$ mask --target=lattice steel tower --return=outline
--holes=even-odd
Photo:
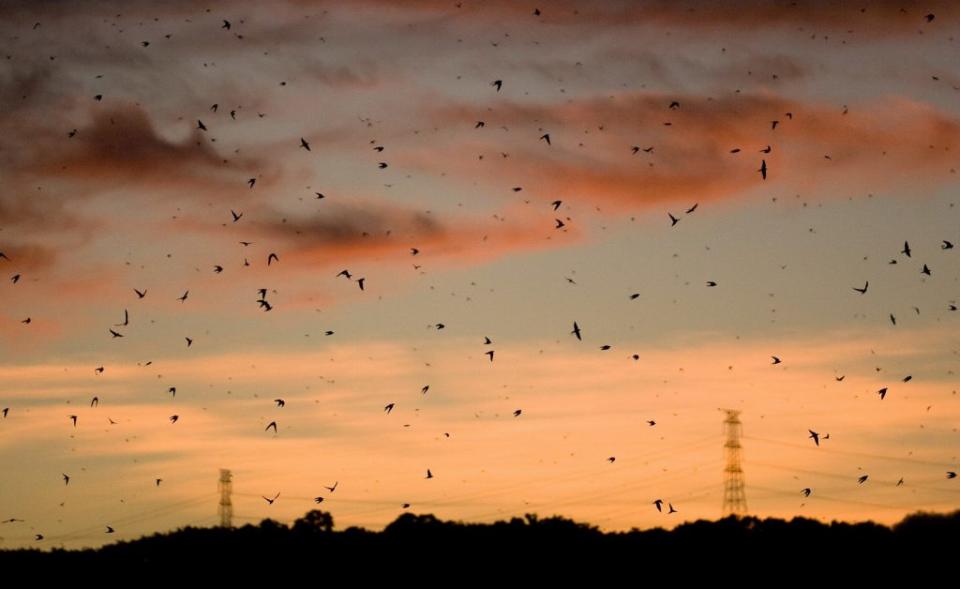
[[[726,462],[724,473],[724,492],[722,512],[724,516],[733,515],[740,516],[747,514],[747,505],[745,493],[745,485],[741,463],[741,448],[740,439],[742,431],[742,425],[739,417],[740,411],[734,410],[725,410],[727,418],[723,421],[725,437],[724,450]]]
[[[220,499],[218,507],[218,513],[220,520],[220,526],[227,528],[232,527],[232,516],[233,514],[231,496],[232,490],[232,475],[230,469],[220,469],[220,477],[218,483],[218,488],[220,495]]]

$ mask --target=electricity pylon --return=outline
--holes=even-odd
[[[724,516],[732,515],[741,516],[747,514],[747,505],[745,493],[745,485],[741,463],[741,449],[740,438],[742,431],[742,425],[739,417],[740,411],[734,410],[723,410],[727,413],[724,422],[725,441],[724,448],[726,463],[724,474],[724,492],[722,512]]]
[[[218,487],[220,495],[220,499],[218,507],[218,513],[220,520],[220,527],[228,528],[232,527],[232,516],[233,514],[231,496],[232,490],[232,475],[230,469],[220,469],[220,477],[218,483]]]

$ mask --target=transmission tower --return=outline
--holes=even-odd
[[[220,527],[228,528],[232,527],[232,516],[233,514],[231,496],[232,490],[232,475],[230,469],[220,469],[220,477],[218,483],[218,489],[220,494],[220,498],[218,508],[218,513],[220,520]]]
[[[724,444],[726,464],[724,472],[724,479],[723,516],[733,515],[739,516],[747,514],[747,506],[745,492],[745,485],[741,463],[741,448],[740,439],[742,431],[742,425],[739,417],[740,411],[734,410],[724,410],[726,415],[724,422],[725,443]]]

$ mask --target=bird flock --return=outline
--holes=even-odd
[[[282,243],[260,243],[269,236],[255,230],[263,220],[254,209],[247,210],[238,204],[224,206],[221,211],[212,213],[224,227],[242,232],[248,228],[258,241],[231,241],[237,257],[234,261],[220,260],[205,262],[204,271],[228,281],[234,272],[253,267],[267,286],[244,292],[249,308],[269,314],[284,307],[282,273],[303,260],[281,249]],[[190,284],[164,289],[133,285],[128,287],[126,299],[117,306],[114,322],[102,326],[102,339],[119,347],[142,334],[141,309],[158,298],[187,311],[200,289]],[[805,125],[804,112],[784,111],[769,122],[768,127],[753,146],[742,145],[725,148],[731,158],[750,158],[755,188],[760,189],[776,180],[780,170],[774,166],[779,148],[778,135],[791,133],[794,126]],[[912,272],[917,281],[936,281],[957,268],[953,236],[930,236],[918,247],[928,259],[917,259],[910,243],[891,242],[888,264]],[[275,115],[268,107],[252,104],[241,104],[221,109],[222,99],[217,99],[203,113],[187,115],[184,123],[192,126],[201,145],[223,147],[229,134],[224,128],[254,112],[257,118],[264,119]],[[460,132],[488,133],[494,126],[492,108],[500,97],[524,84],[522,77],[505,73],[500,77],[476,82],[474,90],[490,108],[480,108],[466,116],[468,122]],[[373,303],[379,287],[395,278],[385,271],[374,273],[357,269],[349,258],[336,268],[351,264],[338,272],[322,270],[316,272],[315,279],[352,289]],[[536,218],[557,235],[568,235],[579,227],[575,213],[578,196],[571,194],[561,198],[551,195],[546,202],[525,201],[537,207]],[[612,352],[616,346],[597,337],[604,337],[602,331],[579,317],[556,317],[554,338],[566,337],[577,346],[591,346],[591,351]],[[391,174],[393,150],[389,140],[374,137],[363,139],[371,156],[363,164],[371,174]],[[528,149],[557,150],[566,148],[573,131],[554,121],[554,129],[539,127],[537,133],[530,136]],[[693,198],[674,210],[665,210],[670,232],[683,232],[690,223],[691,216],[709,215],[710,203]],[[284,436],[284,413],[296,409],[296,403],[277,397],[272,400],[273,417],[259,423],[259,436]],[[405,243],[393,249],[404,254],[404,267],[423,274],[424,257],[438,253],[429,239],[424,243]],[[10,255],[0,250],[0,268],[6,272],[12,287],[19,288],[32,279],[30,267],[22,264],[12,249]],[[293,131],[282,142],[302,156],[313,157],[324,149],[323,138]],[[632,161],[653,158],[669,150],[661,145],[638,141],[635,145],[627,142],[616,148]],[[867,301],[875,294],[883,280],[872,276],[855,276],[849,290],[842,288],[849,296]],[[490,334],[476,334],[476,348],[486,366],[503,361]],[[238,43],[248,42],[243,33],[247,22],[236,19],[221,19],[219,25],[209,25],[211,36],[219,29]],[[662,127],[673,127],[672,118],[698,107],[680,99],[662,102]],[[913,382],[913,375],[905,375],[875,391],[878,403],[899,394]],[[239,178],[232,181],[237,189],[254,194],[267,189],[268,181],[262,174]],[[369,410],[385,419],[396,419],[393,411],[415,401],[409,397],[399,397]],[[806,435],[816,449],[828,447],[833,440],[830,433],[815,431],[820,427],[811,424]],[[658,514],[671,515],[680,512],[670,499],[655,498],[647,501]],[[769,356],[772,371],[791,368],[791,358],[775,349]],[[704,276],[698,284],[716,294],[724,290],[725,283],[718,276]],[[203,334],[182,334],[181,346],[192,351],[204,345]],[[329,191],[322,192],[311,189],[307,192],[310,202],[321,206],[336,200]],[[457,329],[453,321],[439,317],[426,327],[436,333]],[[66,413],[63,426],[73,431],[88,425],[78,414]],[[67,141],[81,141],[87,131],[82,125],[62,130]],[[145,39],[138,42],[140,51],[160,51],[164,40]],[[171,413],[167,419],[171,428],[182,428],[189,419],[186,413]],[[89,408],[100,411],[111,401],[104,393],[90,397]],[[25,329],[33,329],[46,318],[33,314],[19,318]],[[260,495],[268,507],[281,500],[283,490],[272,490]],[[313,499],[318,504],[330,499],[340,484],[336,481]],[[440,479],[445,473],[424,464],[421,477],[426,480]],[[528,18],[546,19],[551,11],[545,6],[529,10]],[[2,407],[2,420],[19,418],[17,405]],[[516,406],[510,413],[518,423],[530,417],[530,411]],[[99,104],[110,99],[110,89],[104,84],[102,90],[91,96]],[[615,469],[617,456],[596,456],[596,462]],[[616,296],[641,304],[642,292],[623,292]],[[176,385],[166,388],[173,406],[182,401]],[[113,367],[98,362],[92,369],[97,376],[103,375]],[[866,473],[850,477],[861,487],[871,479]],[[641,422],[652,428],[657,427],[659,417],[645,416]],[[420,399],[434,393],[430,384],[423,384],[419,392]],[[942,311],[957,312],[956,301],[943,302]],[[894,311],[888,313],[890,328],[901,327]],[[816,495],[813,487],[803,487],[799,493],[805,498]],[[572,276],[562,276],[569,287],[581,285]],[[113,534],[118,531],[110,523],[104,522],[104,534]],[[64,486],[70,486],[73,476],[60,472]],[[148,480],[159,488],[164,478],[151,475]],[[525,191],[525,186],[515,185],[509,190],[515,195]],[[625,357],[634,363],[641,361],[640,354],[632,353]],[[10,516],[2,523],[17,524],[25,520]],[[847,374],[835,376],[835,384],[841,387]],[[339,334],[333,329],[323,329],[325,338]],[[408,510],[415,501],[403,501],[397,505]],[[944,477],[949,480],[956,478],[958,473],[950,469]],[[927,13],[921,20],[932,24],[935,16]],[[46,536],[39,532],[34,535],[37,542],[43,542]],[[46,25],[42,20],[33,25],[33,30]],[[510,152],[500,151],[502,160],[510,157]],[[118,424],[113,418],[105,418],[111,426]],[[662,211],[650,216],[663,220]],[[916,315],[922,314],[920,307],[912,307]],[[196,252],[198,258],[206,259],[204,252]],[[146,361],[141,366],[150,366],[154,362]],[[442,434],[449,439],[452,434],[448,431]],[[828,153],[823,159],[833,161]],[[411,397],[417,399],[415,388]],[[801,439],[802,431],[794,434]],[[50,477],[56,481],[56,471]],[[238,203],[253,201],[241,199]]]

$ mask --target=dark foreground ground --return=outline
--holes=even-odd
[[[799,517],[789,521],[748,517],[686,523],[670,531],[659,529],[605,534],[594,527],[558,517],[540,519],[533,515],[493,524],[470,524],[442,521],[430,515],[404,514],[379,533],[357,528],[334,531],[331,515],[313,510],[289,527],[271,520],[234,529],[188,528],[88,550],[0,550],[0,571],[17,572],[102,573],[112,577],[130,571],[140,573],[202,572],[238,578],[245,570],[293,572],[310,580],[329,579],[329,575],[361,581],[398,576],[432,585],[464,586],[472,577],[535,578],[594,578],[588,586],[612,584],[598,580],[614,572],[629,585],[644,585],[643,579],[662,579],[665,575],[725,578],[742,574],[745,583],[780,587],[799,577],[835,579],[839,573],[850,580],[916,578],[936,573],[944,575],[947,586],[957,586],[955,570],[960,562],[960,510],[947,514],[913,514],[892,527],[871,523],[820,522]]]

